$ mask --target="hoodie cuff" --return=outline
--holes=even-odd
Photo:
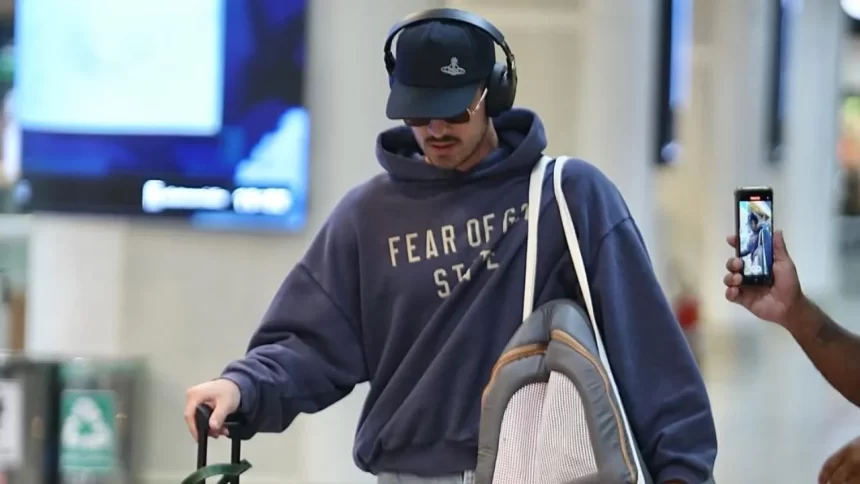
[[[239,387],[240,393],[240,402],[238,412],[247,418],[252,417],[254,409],[256,405],[257,396],[256,387],[246,375],[237,371],[233,370],[224,372],[220,378],[231,381]]]

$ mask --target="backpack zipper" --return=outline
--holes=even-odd
[[[534,356],[545,354],[547,348],[546,344],[533,343],[520,346],[511,349],[501,355],[492,369],[489,381],[485,387],[482,396],[482,407],[485,402],[487,396],[494,383],[497,378],[499,373],[503,367],[518,360]]]

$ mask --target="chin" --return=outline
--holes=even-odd
[[[452,156],[432,156],[434,157],[427,156],[427,162],[432,165],[439,168],[446,169],[456,169],[462,162],[459,158]]]

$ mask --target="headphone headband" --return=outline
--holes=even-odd
[[[513,77],[512,81],[516,82],[516,62],[513,54],[500,30],[483,18],[470,12],[453,8],[437,8],[413,13],[394,25],[389,32],[384,47],[384,58],[386,67],[389,73],[393,72],[395,61],[391,48],[393,42],[398,33],[407,28],[423,22],[448,20],[468,24],[481,30],[491,37],[494,42],[501,47],[505,55],[508,75]]]

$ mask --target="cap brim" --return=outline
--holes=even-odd
[[[419,118],[442,119],[456,116],[464,112],[473,102],[480,83],[471,84],[452,88],[431,88],[406,86],[395,81],[392,86],[387,103],[386,114],[388,118],[398,120],[410,118]]]

